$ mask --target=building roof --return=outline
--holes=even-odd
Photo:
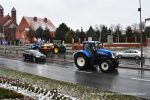
[[[4,9],[3,8],[0,4],[0,9]]]
[[[37,21],[34,21],[34,17],[26,17],[24,16],[25,19],[29,25],[29,27],[33,28],[33,30],[37,30],[41,25],[42,29],[46,29],[46,28],[53,32],[57,31],[56,30],[56,28],[48,18],[46,23],[44,20],[44,18],[37,18]]]
[[[9,28],[16,28],[18,26],[16,24],[12,23],[9,25]]]
[[[7,15],[2,18],[0,18],[0,24],[2,24],[2,25],[6,23],[7,21],[11,19],[12,18],[8,15]]]
[[[11,20],[7,20],[7,21],[4,25],[4,26],[8,26],[11,22]]]

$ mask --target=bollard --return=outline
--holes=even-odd
[[[17,87],[17,91],[18,91],[19,83],[19,79],[16,80]]]

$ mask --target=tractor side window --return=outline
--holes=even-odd
[[[91,51],[92,50],[96,49],[94,44],[91,44],[90,47]]]
[[[88,44],[87,44],[84,45],[84,50],[88,50],[89,52],[90,48]]]
[[[100,46],[97,42],[95,45],[95,49],[99,49],[100,47]]]

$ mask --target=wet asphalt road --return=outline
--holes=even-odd
[[[92,71],[91,70],[83,71],[78,70],[72,62],[69,62],[70,59],[66,59],[66,61],[62,61],[58,60],[57,61],[50,59],[48,59],[49,61],[45,63],[39,63],[25,62],[21,60],[16,60],[0,57],[0,67],[3,67],[12,69],[16,70],[33,74],[46,77],[49,78],[63,81],[73,83],[75,83],[88,86],[111,91],[122,93],[130,95],[135,95],[140,97],[149,98],[150,100],[150,73],[149,71],[145,71],[126,69],[120,69],[120,68],[111,73],[108,74],[102,73],[98,70]],[[62,58],[59,56],[58,56],[58,57]]]

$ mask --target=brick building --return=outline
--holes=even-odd
[[[50,30],[51,36],[53,36],[56,30],[56,28],[49,19],[45,18],[30,17],[27,17],[23,16],[19,25],[16,31],[16,39],[18,39],[22,40],[22,42],[28,43],[29,41],[27,37],[28,31],[31,27],[35,32],[39,27],[42,27],[43,30],[47,29],[46,28]]]
[[[4,10],[2,6],[0,4],[0,40],[6,39],[4,40],[8,41],[12,41],[15,40],[15,34],[17,26],[18,26],[16,22],[16,9],[13,7],[11,11],[11,17],[9,14],[5,16],[4,15]]]

